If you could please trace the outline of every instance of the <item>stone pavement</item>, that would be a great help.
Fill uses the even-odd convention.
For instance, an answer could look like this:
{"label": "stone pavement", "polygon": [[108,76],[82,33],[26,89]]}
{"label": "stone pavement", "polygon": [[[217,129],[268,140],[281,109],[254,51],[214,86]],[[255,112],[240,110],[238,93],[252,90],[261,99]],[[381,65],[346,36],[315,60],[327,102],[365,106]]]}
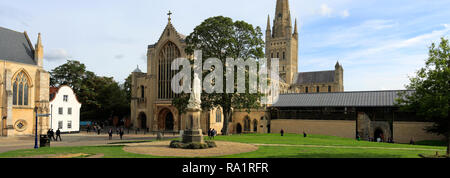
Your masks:
{"label": "stone pavement", "polygon": [[[113,139],[109,140],[108,134],[102,134],[98,135],[93,133],[88,134],[84,132],[85,133],[73,134],[65,134],[61,135],[63,141],[57,141],[59,142],[53,141],[51,143],[51,147],[79,146],[96,146],[107,145],[111,143],[127,141],[153,140],[156,140],[156,135],[149,134],[143,135],[145,134],[137,134],[139,135],[131,134],[125,134],[122,141],[117,134],[113,134]],[[35,136],[21,136],[19,137],[0,137],[0,153],[16,150],[25,149],[33,149],[35,142]],[[179,136],[177,135],[175,136],[171,135],[167,135],[163,138],[175,138]],[[38,142],[39,145],[39,139]]]}

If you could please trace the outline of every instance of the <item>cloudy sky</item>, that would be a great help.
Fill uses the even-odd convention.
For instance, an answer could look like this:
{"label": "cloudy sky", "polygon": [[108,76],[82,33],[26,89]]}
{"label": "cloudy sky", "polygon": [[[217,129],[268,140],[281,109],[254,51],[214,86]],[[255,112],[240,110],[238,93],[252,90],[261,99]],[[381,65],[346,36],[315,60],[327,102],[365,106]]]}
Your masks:
{"label": "cloudy sky", "polygon": [[[79,60],[98,75],[114,77],[117,81],[122,82],[138,64],[142,71],[146,71],[146,61],[145,57],[147,46],[156,42],[167,23],[167,11],[173,11],[172,22],[180,33],[187,35],[206,18],[219,15],[228,16],[236,20],[243,20],[266,29],[267,15],[274,16],[276,0],[106,0],[78,0],[74,1],[50,0],[41,0],[37,1],[21,0],[8,1],[2,0],[0,4],[0,26],[18,31],[27,31],[32,41],[36,42],[37,34],[41,31],[45,50],[45,69],[50,70],[64,63],[69,59]],[[439,42],[439,37],[450,37],[450,1],[445,0],[290,0],[292,18],[298,18],[300,38],[299,53],[299,72],[334,69],[336,61],[342,62],[345,72],[344,79],[346,91],[371,90],[404,89],[404,85],[408,83],[408,76],[412,76],[423,65],[428,53],[428,48],[432,42]]]}

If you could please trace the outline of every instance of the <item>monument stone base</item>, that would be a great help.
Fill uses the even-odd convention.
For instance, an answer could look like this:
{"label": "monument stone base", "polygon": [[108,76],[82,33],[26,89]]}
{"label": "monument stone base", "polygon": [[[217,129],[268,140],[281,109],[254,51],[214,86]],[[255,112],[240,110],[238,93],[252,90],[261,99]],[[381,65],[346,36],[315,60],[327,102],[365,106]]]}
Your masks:
{"label": "monument stone base", "polygon": [[201,130],[200,129],[198,130],[188,130],[184,132],[182,140],[183,143],[204,143],[203,135]]}

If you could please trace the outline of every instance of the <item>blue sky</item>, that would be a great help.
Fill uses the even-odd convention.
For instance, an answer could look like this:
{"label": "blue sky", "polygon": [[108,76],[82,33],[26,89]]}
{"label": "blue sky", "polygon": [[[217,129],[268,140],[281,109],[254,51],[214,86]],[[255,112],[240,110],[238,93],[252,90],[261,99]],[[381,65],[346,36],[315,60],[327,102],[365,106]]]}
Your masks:
{"label": "blue sky", "polygon": [[[243,20],[265,30],[268,14],[273,18],[276,0],[126,0],[79,0],[75,1],[45,0],[36,1],[22,0],[4,1],[0,2],[0,26],[18,31],[27,31],[32,41],[36,41],[37,33],[42,32],[45,54],[44,68],[50,70],[64,63],[69,59],[79,60],[98,75],[114,77],[120,83],[139,65],[142,71],[146,71],[146,61],[145,57],[147,45],[155,43],[167,23],[167,11],[173,11],[172,22],[180,33],[187,35],[206,18],[219,15],[227,16],[237,20]],[[409,81],[407,76],[413,76],[416,70],[423,66],[428,54],[428,48],[432,42],[439,42],[439,37],[450,37],[450,1],[444,0],[290,0],[291,16],[299,20],[299,72],[326,70],[333,70],[337,60],[344,66],[344,85],[346,91],[402,89]]]}

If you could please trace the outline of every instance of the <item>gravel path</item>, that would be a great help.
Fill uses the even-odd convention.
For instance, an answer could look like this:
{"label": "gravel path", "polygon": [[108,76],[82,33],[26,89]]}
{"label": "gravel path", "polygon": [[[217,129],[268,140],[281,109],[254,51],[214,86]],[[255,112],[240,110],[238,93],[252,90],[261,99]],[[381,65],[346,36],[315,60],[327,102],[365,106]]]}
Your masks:
{"label": "gravel path", "polygon": [[130,144],[124,147],[124,151],[140,154],[143,154],[157,156],[162,156],[185,157],[208,157],[217,156],[230,155],[249,152],[255,151],[259,148],[257,146],[250,144],[231,142],[216,141],[217,148],[203,149],[196,150],[182,149],[169,148],[170,141],[161,141],[159,142],[142,143],[134,144]]}

